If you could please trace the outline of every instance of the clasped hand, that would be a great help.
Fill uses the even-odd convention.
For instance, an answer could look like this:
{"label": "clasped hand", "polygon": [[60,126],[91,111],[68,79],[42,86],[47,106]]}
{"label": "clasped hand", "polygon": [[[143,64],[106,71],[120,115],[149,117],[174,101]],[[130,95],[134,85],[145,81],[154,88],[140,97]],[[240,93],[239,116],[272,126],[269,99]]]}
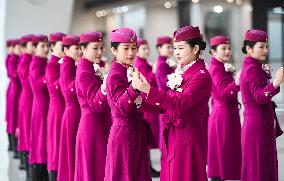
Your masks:
{"label": "clasped hand", "polygon": [[132,87],[135,89],[140,91],[144,93],[149,93],[151,87],[150,85],[144,76],[139,72],[137,68],[136,67],[134,73],[133,71]]}

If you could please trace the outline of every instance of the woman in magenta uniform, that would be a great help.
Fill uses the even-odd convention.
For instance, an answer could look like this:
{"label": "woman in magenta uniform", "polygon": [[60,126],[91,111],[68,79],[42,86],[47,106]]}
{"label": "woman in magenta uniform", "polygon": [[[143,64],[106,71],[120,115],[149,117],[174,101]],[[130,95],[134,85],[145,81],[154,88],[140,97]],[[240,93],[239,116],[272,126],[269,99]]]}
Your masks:
{"label": "woman in magenta uniform", "polygon": [[[134,62],[136,67],[143,76],[145,76],[152,86],[157,87],[157,84],[155,76],[153,72],[152,67],[148,62],[147,60],[149,56],[150,51],[149,46],[147,40],[143,39],[138,39],[137,42],[137,54]],[[147,122],[151,128],[154,138],[151,145],[151,148],[159,148],[159,114],[155,113],[145,112],[144,114],[144,118]],[[151,176],[154,177],[159,177],[160,174],[153,168],[151,163],[150,170],[151,168]]]}
{"label": "woman in magenta uniform", "polygon": [[128,28],[114,29],[110,34],[111,44],[111,50],[115,58],[108,76],[106,89],[108,102],[110,106],[113,122],[110,132],[107,148],[107,153],[105,173],[105,181],[151,181],[148,142],[147,135],[147,131],[152,132],[146,129],[145,121],[143,118],[143,112],[139,112],[141,102],[140,91],[136,91],[131,83],[132,81],[133,67],[130,65],[133,63],[137,50],[137,37],[135,32]]}
{"label": "woman in magenta uniform", "polygon": [[266,32],[254,29],[246,32],[242,50],[246,56],[244,59],[240,80],[240,86],[243,104],[244,106],[244,121],[241,134],[242,152],[242,158],[241,181],[278,181],[278,166],[276,144],[276,119],[274,113],[271,98],[280,91],[280,85],[283,80],[283,66],[276,73],[275,79],[271,83],[262,68],[262,64],[266,59],[268,52],[268,37]]}
{"label": "woman in magenta uniform", "polygon": [[33,94],[33,100],[31,117],[30,130],[30,148],[29,163],[31,164],[32,176],[32,181],[48,181],[47,162],[46,139],[46,132],[47,116],[49,104],[49,96],[46,84],[45,75],[45,71],[47,63],[47,58],[49,51],[49,44],[47,36],[43,35],[34,35],[33,38],[33,44],[35,52],[30,65],[29,75],[30,83]]}
{"label": "woman in magenta uniform", "polygon": [[81,114],[80,106],[79,105],[75,88],[76,64],[80,59],[81,55],[81,51],[79,47],[79,37],[75,35],[68,35],[63,37],[62,44],[65,55],[63,58],[63,62],[60,68],[60,80],[61,90],[65,100],[65,109],[63,115],[61,129],[59,149],[58,173],[57,180],[60,181],[74,181],[75,163],[75,150],[76,136],[80,118]]}
{"label": "woman in magenta uniform", "polygon": [[27,175],[27,179],[31,178],[30,177],[29,170],[28,157],[30,141],[30,129],[31,113],[33,98],[32,90],[31,89],[29,79],[29,69],[33,54],[33,48],[32,39],[33,35],[26,35],[21,38],[21,40],[22,56],[18,66],[18,73],[21,83],[22,89],[21,94],[19,100],[19,139],[18,150],[22,153],[21,155],[23,162]]}
{"label": "woman in magenta uniform", "polygon": [[107,148],[107,144],[111,122],[110,108],[109,108],[105,91],[106,87],[106,81],[104,72],[100,66],[101,58],[103,54],[104,45],[103,40],[103,36],[101,32],[88,32],[80,35],[80,45],[83,54],[77,69],[76,78],[76,90],[82,113],[76,139],[76,144],[75,181],[103,181],[104,179],[105,172],[104,172]]}
{"label": "woman in magenta uniform", "polygon": [[206,159],[204,153],[205,145],[203,141],[203,124],[208,118],[208,103],[212,88],[210,75],[205,66],[204,60],[199,57],[201,51],[206,48],[206,44],[203,40],[198,27],[186,26],[175,31],[174,36],[174,53],[178,62],[182,65],[182,69],[168,76],[167,86],[171,89],[167,92],[156,88],[150,85],[144,77],[140,75],[140,79],[132,78],[139,81],[135,83],[139,90],[147,94],[146,103],[167,110],[168,119],[164,120],[165,124],[163,131],[164,138],[163,143],[161,163],[161,181],[179,181],[183,180],[190,181],[207,181],[206,168]]}
{"label": "woman in magenta uniform", "polygon": [[211,59],[211,63],[209,69],[212,79],[212,90],[211,94],[212,98],[212,111],[209,118],[208,125],[208,178],[212,178],[212,180],[240,180],[241,166],[241,127],[238,104],[239,80],[240,73],[236,74],[236,78],[234,81],[233,75],[235,71],[234,67],[228,63],[232,54],[230,42],[229,38],[225,36],[218,36],[211,38],[210,43],[211,48],[210,52],[212,56]]}
{"label": "woman in magenta uniform", "polygon": [[12,139],[14,154],[14,158],[19,158],[19,154],[17,148],[18,141],[16,133],[16,131],[18,127],[18,107],[19,99],[21,91],[21,85],[18,74],[17,68],[21,53],[20,46],[20,39],[16,39],[12,42],[14,47],[13,52],[7,63],[8,68],[8,72],[10,75],[9,93],[7,96],[9,103],[7,109],[8,113],[7,114],[7,133],[11,135]]}
{"label": "woman in magenta uniform", "polygon": [[47,168],[49,172],[49,181],[56,181],[57,173],[58,161],[59,145],[60,133],[62,118],[65,107],[65,103],[63,95],[62,95],[59,81],[60,75],[60,65],[58,61],[63,56],[62,45],[62,38],[66,35],[58,32],[50,34],[49,42],[50,42],[52,54],[48,64],[47,64],[45,76],[50,99],[49,103],[49,107],[47,119],[47,134],[46,138],[47,138],[46,142],[47,152]]}
{"label": "woman in magenta uniform", "polygon": [[158,57],[156,71],[156,77],[158,88],[165,91],[169,90],[169,89],[166,84],[167,80],[168,80],[166,76],[174,72],[175,69],[169,65],[170,64],[166,61],[173,56],[173,41],[171,37],[165,36],[159,36],[156,41],[156,45],[159,56]]}
{"label": "woman in magenta uniform", "polygon": [[[171,37],[165,36],[158,36],[156,42],[156,47],[159,55],[158,57],[156,69],[156,81],[159,89],[166,91],[169,89],[166,84],[167,80],[167,75],[168,75],[174,72],[175,68],[171,67],[168,62],[167,60],[173,56],[173,41]],[[162,148],[163,132],[162,134],[163,130],[164,123],[165,115],[161,114],[159,116],[159,128],[160,126],[159,133],[160,136],[159,141],[159,145],[160,149]]]}
{"label": "woman in magenta uniform", "polygon": [[[8,39],[6,43],[7,49],[7,55],[5,60],[5,64],[7,73],[7,76],[9,80],[9,83],[6,92],[6,110],[5,119],[8,127],[8,122],[10,114],[10,102],[9,97],[11,89],[11,79],[10,58],[11,58],[14,51],[14,44],[12,39],[9,40]],[[12,151],[14,150],[13,145],[13,135],[7,131],[8,139],[9,143],[8,147],[8,151]]]}

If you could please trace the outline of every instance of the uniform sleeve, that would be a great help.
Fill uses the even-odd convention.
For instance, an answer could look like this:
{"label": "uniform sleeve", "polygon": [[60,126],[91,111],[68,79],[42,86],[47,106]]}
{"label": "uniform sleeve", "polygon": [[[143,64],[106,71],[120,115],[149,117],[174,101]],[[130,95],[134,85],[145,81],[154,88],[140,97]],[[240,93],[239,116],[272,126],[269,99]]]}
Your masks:
{"label": "uniform sleeve", "polygon": [[247,74],[246,74],[249,85],[250,90],[255,100],[258,104],[265,104],[271,102],[272,97],[278,93],[279,93],[280,89],[280,87],[277,89],[275,89],[272,83],[270,83],[263,73],[262,71],[258,70],[258,68],[253,66],[247,70]]}
{"label": "uniform sleeve", "polygon": [[29,74],[29,63],[27,62],[23,62],[21,69],[23,77],[26,78],[28,78]]}
{"label": "uniform sleeve", "polygon": [[145,65],[138,67],[139,72],[143,75],[150,84],[156,87],[157,87],[156,79],[154,73],[153,75],[152,69],[150,65],[145,64]]}
{"label": "uniform sleeve", "polygon": [[[51,79],[50,83],[50,87],[54,90],[60,91],[61,90],[60,81],[60,71],[53,71],[52,75],[51,76],[52,81]],[[55,70],[57,70],[56,67]],[[54,66],[56,66],[55,64]]]}
{"label": "uniform sleeve", "polygon": [[31,74],[30,74],[34,81],[36,81],[38,89],[39,88],[46,88],[45,72],[45,70],[37,66],[34,66],[31,70]]}
{"label": "uniform sleeve", "polygon": [[131,85],[128,86],[128,82],[125,82],[125,80],[123,80],[123,78],[118,75],[108,76],[107,93],[111,98],[115,105],[115,107],[125,115],[128,115],[131,111],[136,105],[134,102],[134,101],[139,95],[139,94],[135,92]]}
{"label": "uniform sleeve", "polygon": [[158,106],[154,105],[152,105],[143,100],[141,107],[139,109],[140,112],[146,112],[153,113],[162,114],[166,112],[166,111]]}
{"label": "uniform sleeve", "polygon": [[16,62],[20,62],[15,59],[13,59],[11,63],[10,72],[10,78],[13,79],[18,79],[18,68],[17,70],[18,67],[18,63]]}
{"label": "uniform sleeve", "polygon": [[75,73],[74,73],[76,70],[73,65],[72,65],[68,63],[69,64],[64,65],[63,70],[64,74],[61,75],[63,75],[62,78],[63,76],[63,81],[66,87],[66,93],[69,95],[76,95],[75,84]]}
{"label": "uniform sleeve", "polygon": [[7,56],[5,62],[7,74],[8,78],[10,78],[10,65],[9,67],[10,60],[10,56]]}
{"label": "uniform sleeve", "polygon": [[174,72],[174,70],[165,62],[163,62],[159,64],[157,72],[159,71],[159,73],[156,78],[157,82],[160,87],[158,87],[165,91],[169,90],[169,89],[166,84],[168,80],[167,75],[168,75]]}
{"label": "uniform sleeve", "polygon": [[150,104],[154,105],[159,106],[164,109],[174,112],[183,112],[193,106],[201,100],[206,96],[210,97],[211,89],[211,80],[209,76],[205,74],[199,74],[190,80],[187,87],[185,89],[184,88],[182,93],[177,92],[175,95],[170,95],[166,92],[153,87],[152,86],[148,94],[146,101]]}
{"label": "uniform sleeve", "polygon": [[78,83],[78,87],[79,87],[83,95],[87,100],[88,104],[93,108],[94,112],[99,112],[97,113],[104,112],[108,106],[108,104],[106,96],[102,93],[100,88],[101,86],[101,84],[100,83],[95,81],[95,77],[89,72],[85,72],[80,75]]}
{"label": "uniform sleeve", "polygon": [[224,74],[226,73],[221,70],[216,70],[212,73],[212,77],[213,83],[216,87],[219,93],[222,98],[228,101],[232,100],[237,96],[239,89],[240,91],[239,86],[236,86],[235,81],[231,79],[226,75]]}

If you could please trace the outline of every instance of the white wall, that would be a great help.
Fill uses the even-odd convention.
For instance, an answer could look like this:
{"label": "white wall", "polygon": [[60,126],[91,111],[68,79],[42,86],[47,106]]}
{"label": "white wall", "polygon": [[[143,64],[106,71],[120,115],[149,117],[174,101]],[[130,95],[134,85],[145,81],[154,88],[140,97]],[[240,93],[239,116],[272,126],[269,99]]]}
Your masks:
{"label": "white wall", "polygon": [[[72,26],[72,33],[78,34],[87,31],[93,30],[102,31],[106,32],[105,42],[106,52],[107,57],[110,59],[112,58],[110,51],[110,46],[109,39],[108,35],[110,31],[116,28],[123,27],[128,27],[134,29],[139,36],[139,30],[144,29],[144,37],[150,42],[151,48],[150,60],[156,61],[157,57],[157,52],[155,48],[156,37],[162,35],[167,35],[172,36],[173,32],[177,29],[178,25],[178,20],[177,13],[175,8],[168,9],[164,8],[163,3],[157,2],[151,2],[139,3],[135,2],[131,4],[128,4],[130,10],[126,13],[120,14],[113,14],[111,13],[105,17],[99,18],[96,17],[96,11],[104,9],[110,11],[114,8],[119,6],[116,4],[112,4],[105,6],[99,7],[86,11],[83,7],[81,2],[76,2],[75,6],[73,19]],[[120,4],[121,7],[124,4]]]}
{"label": "white wall", "polygon": [[73,0],[31,0],[0,0],[0,9],[1,17],[0,31],[1,35],[0,40],[0,53],[0,59],[1,57],[0,65],[1,75],[0,103],[1,107],[0,111],[1,121],[4,120],[5,106],[5,94],[8,81],[6,77],[6,71],[4,58],[6,53],[5,48],[5,43],[6,39],[14,38],[19,37],[25,34],[30,33],[39,33],[48,34],[52,32],[59,31],[67,33],[71,32],[70,31],[70,26],[72,18],[73,6]]}
{"label": "white wall", "polygon": [[[73,0],[6,0],[0,0],[0,67],[0,123],[1,131],[5,130],[4,125],[3,127],[5,116],[5,110],[6,100],[5,100],[8,81],[6,74],[5,60],[6,52],[5,45],[6,39],[16,38],[28,33],[41,33],[48,34],[52,32],[59,31],[69,33],[70,29],[70,25],[72,17],[73,7]],[[0,142],[2,143],[2,136]]]}
{"label": "white wall", "polygon": [[7,174],[9,166],[8,161],[9,163],[9,159],[8,154],[6,150],[7,148],[8,142],[6,134],[5,110],[6,100],[5,101],[7,84],[8,82],[6,77],[5,58],[5,41],[4,32],[5,26],[6,0],[0,0],[0,144],[1,142],[0,149],[1,160],[0,165],[0,176],[1,180],[8,180],[8,176]]}
{"label": "white wall", "polygon": [[5,95],[7,84],[6,72],[5,63],[5,51],[6,53],[5,44],[6,46],[4,33],[5,27],[5,16],[6,8],[5,10],[6,4],[6,0],[1,0],[0,3],[0,122],[4,122],[5,104]]}
{"label": "white wall", "polygon": [[86,11],[83,6],[84,1],[77,0],[75,3],[74,11],[73,16],[71,28],[71,32],[72,34],[76,34],[78,35],[84,32],[91,31],[93,30],[100,31],[104,30],[105,24],[105,18],[97,18],[95,13],[97,12],[94,9]]}
{"label": "white wall", "polygon": [[158,53],[157,53],[155,45],[156,45],[156,39],[158,36],[165,35],[172,37],[173,36],[173,32],[178,29],[178,17],[176,8],[167,9],[162,6],[158,6],[154,7],[147,7],[146,10],[146,15],[145,28],[144,26],[145,32],[145,37],[148,41],[151,47],[150,46],[151,49],[150,60],[154,62],[157,60]]}
{"label": "white wall", "polygon": [[5,38],[12,38],[20,36],[27,33],[42,33],[47,34],[52,32],[59,31],[69,33],[71,20],[72,16],[73,6],[73,0],[20,0],[7,0],[6,11]]}
{"label": "white wall", "polygon": [[[224,2],[218,2],[220,3],[212,2],[208,3],[200,4],[202,3],[196,4],[192,4],[191,9],[191,25],[198,26],[199,26],[202,33],[204,33],[204,23],[205,17],[208,12],[213,11],[213,7],[217,5],[221,5],[223,7],[224,11],[229,11],[231,12],[230,23],[228,24],[229,28],[229,32],[228,32],[231,39],[233,51],[233,57],[235,61],[234,63],[235,63],[238,68],[241,66],[243,55],[241,52],[242,42],[243,41],[246,30],[251,28],[251,13],[250,4],[248,3],[244,3],[241,5],[231,4]],[[206,52],[205,50],[204,58],[205,58],[207,62],[209,62],[208,60],[210,56],[208,52],[209,48],[209,44],[208,43],[207,50]],[[208,41],[210,40],[205,40]]]}

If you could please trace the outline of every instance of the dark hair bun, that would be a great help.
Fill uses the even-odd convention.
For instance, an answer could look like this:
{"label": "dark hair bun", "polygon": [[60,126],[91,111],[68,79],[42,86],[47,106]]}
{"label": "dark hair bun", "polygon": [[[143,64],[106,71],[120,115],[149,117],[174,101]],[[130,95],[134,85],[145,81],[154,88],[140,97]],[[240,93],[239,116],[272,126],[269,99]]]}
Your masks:
{"label": "dark hair bun", "polygon": [[243,54],[247,54],[246,48],[247,47],[243,45],[242,49],[241,50]]}
{"label": "dark hair bun", "polygon": [[245,40],[244,39],[243,44],[241,51],[242,49],[242,53],[247,54],[247,52],[246,47],[249,46],[251,48],[255,47],[254,46],[257,42]]}
{"label": "dark hair bun", "polygon": [[201,40],[199,47],[200,45],[200,50],[205,50],[206,48],[206,42],[202,41]]}

